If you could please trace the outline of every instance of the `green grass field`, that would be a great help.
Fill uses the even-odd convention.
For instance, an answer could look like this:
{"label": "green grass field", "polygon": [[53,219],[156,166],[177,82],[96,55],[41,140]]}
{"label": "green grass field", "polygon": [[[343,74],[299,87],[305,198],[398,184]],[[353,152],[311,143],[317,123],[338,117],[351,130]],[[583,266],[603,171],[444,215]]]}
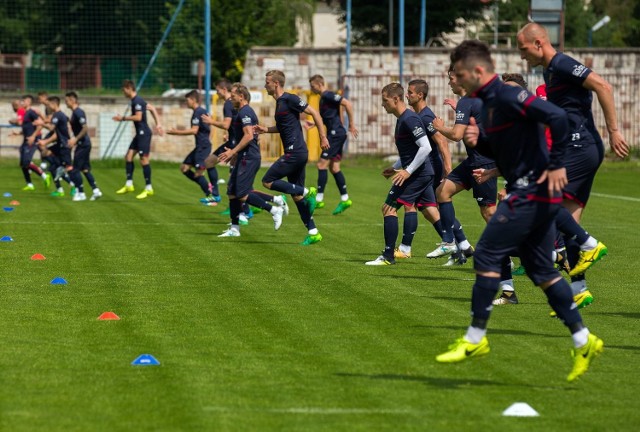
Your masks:
{"label": "green grass field", "polygon": [[[580,382],[569,385],[565,381],[572,364],[569,333],[559,321],[550,318],[544,295],[524,277],[515,277],[521,305],[496,307],[490,325],[491,355],[460,364],[442,366],[433,360],[468,326],[471,285],[474,278],[471,264],[451,269],[423,258],[436,244],[435,231],[422,220],[414,244],[414,258],[392,267],[365,267],[363,262],[375,258],[383,246],[381,206],[389,186],[373,165],[347,161],[345,171],[354,206],[341,216],[330,216],[339,198],[330,175],[325,208],[314,217],[325,241],[309,247],[299,246],[306,233],[294,206],[280,231],[274,233],[269,215],[257,214],[239,238],[216,238],[229,221],[218,213],[226,207],[208,208],[198,204],[199,189],[180,174],[176,164],[155,164],[153,174],[156,196],[144,201],[113,193],[125,181],[122,163],[96,164],[94,174],[106,197],[95,203],[50,197],[38,181],[35,193],[20,192],[23,181],[16,162],[0,161],[0,193],[12,192],[13,198],[1,198],[3,207],[15,198],[21,203],[11,212],[0,211],[0,236],[12,236],[13,242],[0,242],[0,288],[3,292],[0,319],[0,430],[5,431],[489,431],[637,431],[640,415],[637,404],[640,307],[637,236],[640,216],[639,163],[631,162],[604,165],[599,173],[583,224],[609,248],[609,255],[588,273],[595,302],[583,312],[586,325],[605,341],[605,351]],[[456,212],[473,244],[484,225],[469,192],[456,197]],[[515,402],[526,402],[541,414],[536,418],[502,417],[502,411]],[[139,354],[153,354],[161,366],[131,366]],[[105,310],[117,313],[121,321],[97,321]],[[135,168],[137,191],[142,187],[141,168]],[[64,276],[68,285],[50,285],[51,279]],[[315,183],[316,169],[309,165],[307,177]],[[31,261],[34,253],[44,254],[46,261]]]}

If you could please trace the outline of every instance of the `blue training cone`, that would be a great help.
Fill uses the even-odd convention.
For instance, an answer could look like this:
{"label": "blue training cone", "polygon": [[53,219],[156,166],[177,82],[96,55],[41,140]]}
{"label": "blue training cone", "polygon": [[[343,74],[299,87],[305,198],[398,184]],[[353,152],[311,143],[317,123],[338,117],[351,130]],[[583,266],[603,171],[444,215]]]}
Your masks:
{"label": "blue training cone", "polygon": [[5,242],[11,242],[13,241],[12,237],[8,236],[4,236],[0,238],[0,241]]}
{"label": "blue training cone", "polygon": [[10,212],[14,210],[14,208],[12,207],[3,207],[3,210],[6,212]]}
{"label": "blue training cone", "polygon": [[49,283],[56,285],[62,285],[67,284],[67,282],[64,278],[60,277],[56,277]]}
{"label": "blue training cone", "polygon": [[12,197],[12,194],[8,192],[6,192],[2,195],[5,197]]}
{"label": "blue training cone", "polygon": [[149,366],[152,365],[160,365],[160,363],[156,358],[149,354],[142,354],[131,363],[133,365]]}

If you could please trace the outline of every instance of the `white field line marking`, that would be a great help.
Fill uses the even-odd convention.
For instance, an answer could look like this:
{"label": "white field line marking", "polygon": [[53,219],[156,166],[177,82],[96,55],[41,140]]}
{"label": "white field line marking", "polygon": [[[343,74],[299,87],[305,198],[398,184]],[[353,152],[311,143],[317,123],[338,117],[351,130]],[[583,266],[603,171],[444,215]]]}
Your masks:
{"label": "white field line marking", "polygon": [[298,414],[321,415],[376,414],[391,414],[395,415],[418,414],[423,414],[423,412],[417,410],[399,409],[386,409],[364,408],[340,408],[304,407],[278,408],[248,408],[236,407],[214,406],[203,407],[204,411],[225,412],[260,412],[280,414]]}
{"label": "white field line marking", "polygon": [[640,202],[640,198],[629,197],[625,196],[614,195],[598,193],[591,193],[592,196],[621,200],[625,201]]}

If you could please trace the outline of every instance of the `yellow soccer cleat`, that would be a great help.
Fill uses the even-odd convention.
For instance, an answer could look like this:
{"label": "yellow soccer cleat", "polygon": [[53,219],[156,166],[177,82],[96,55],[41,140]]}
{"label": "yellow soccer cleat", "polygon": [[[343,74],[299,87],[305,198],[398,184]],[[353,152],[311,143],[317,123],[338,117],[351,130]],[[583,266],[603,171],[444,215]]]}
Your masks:
{"label": "yellow soccer cleat", "polygon": [[[576,304],[578,309],[581,309],[589,305],[594,302],[594,298],[588,289],[584,291],[579,293],[580,294],[575,295],[573,299],[575,304]],[[556,317],[557,315],[554,310],[550,312],[550,317]]]}
{"label": "yellow soccer cleat", "polygon": [[603,351],[604,344],[602,340],[593,334],[589,334],[587,344],[580,348],[576,348],[572,350],[572,355],[574,359],[574,366],[567,378],[568,383],[576,380],[586,373],[593,359]]}
{"label": "yellow soccer cleat", "polygon": [[146,189],[135,197],[138,199],[145,199],[150,196],[152,196],[154,195],[154,191],[152,190]]}
{"label": "yellow soccer cleat", "polygon": [[129,192],[134,192],[135,189],[134,186],[126,186],[126,185],[116,191],[116,194],[125,194]]}
{"label": "yellow soccer cleat", "polygon": [[24,191],[35,191],[35,186],[32,184],[27,184],[26,186],[21,189]]}
{"label": "yellow soccer cleat", "polygon": [[398,248],[395,248],[394,253],[394,258],[397,259],[408,259],[412,257],[411,252],[406,253],[402,251]]}
{"label": "yellow soccer cleat", "polygon": [[607,247],[599,241],[595,248],[585,251],[580,251],[579,257],[578,261],[574,267],[568,274],[572,277],[584,273],[592,266],[608,253]]}
{"label": "yellow soccer cleat", "polygon": [[485,335],[478,344],[473,344],[465,339],[461,338],[457,339],[453,344],[449,346],[449,351],[441,354],[436,357],[436,361],[442,363],[450,363],[459,362],[471,357],[485,355],[489,353],[490,351],[488,340]]}

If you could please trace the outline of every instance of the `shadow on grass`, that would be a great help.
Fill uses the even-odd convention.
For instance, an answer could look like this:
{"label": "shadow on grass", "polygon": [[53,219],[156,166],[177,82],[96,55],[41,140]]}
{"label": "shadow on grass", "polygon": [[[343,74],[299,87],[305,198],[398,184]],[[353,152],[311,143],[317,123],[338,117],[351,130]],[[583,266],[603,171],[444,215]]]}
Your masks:
{"label": "shadow on grass", "polygon": [[388,374],[376,374],[370,375],[366,374],[346,373],[336,373],[335,376],[350,378],[366,378],[374,380],[383,380],[402,381],[419,382],[436,387],[452,389],[456,389],[465,386],[504,386],[505,384],[497,381],[476,379],[454,378],[432,377],[416,375]]}
{"label": "shadow on grass", "polygon": [[605,349],[618,349],[623,350],[640,351],[640,346],[628,346],[630,345],[622,346],[610,345],[606,345],[606,341],[605,343]]}
{"label": "shadow on grass", "polygon": [[[506,329],[500,329],[488,327],[488,336],[493,335],[500,335],[523,336],[539,336],[551,338],[566,338],[567,336],[564,332],[560,332],[557,334],[539,333],[526,330]],[[449,326],[427,325],[415,325],[411,328],[439,329],[452,330],[463,332],[466,330],[466,327],[460,326]]]}
{"label": "shadow on grass", "polygon": [[590,310],[590,315],[602,315],[616,317],[620,317],[624,318],[637,320],[640,319],[640,312],[591,312]]}

